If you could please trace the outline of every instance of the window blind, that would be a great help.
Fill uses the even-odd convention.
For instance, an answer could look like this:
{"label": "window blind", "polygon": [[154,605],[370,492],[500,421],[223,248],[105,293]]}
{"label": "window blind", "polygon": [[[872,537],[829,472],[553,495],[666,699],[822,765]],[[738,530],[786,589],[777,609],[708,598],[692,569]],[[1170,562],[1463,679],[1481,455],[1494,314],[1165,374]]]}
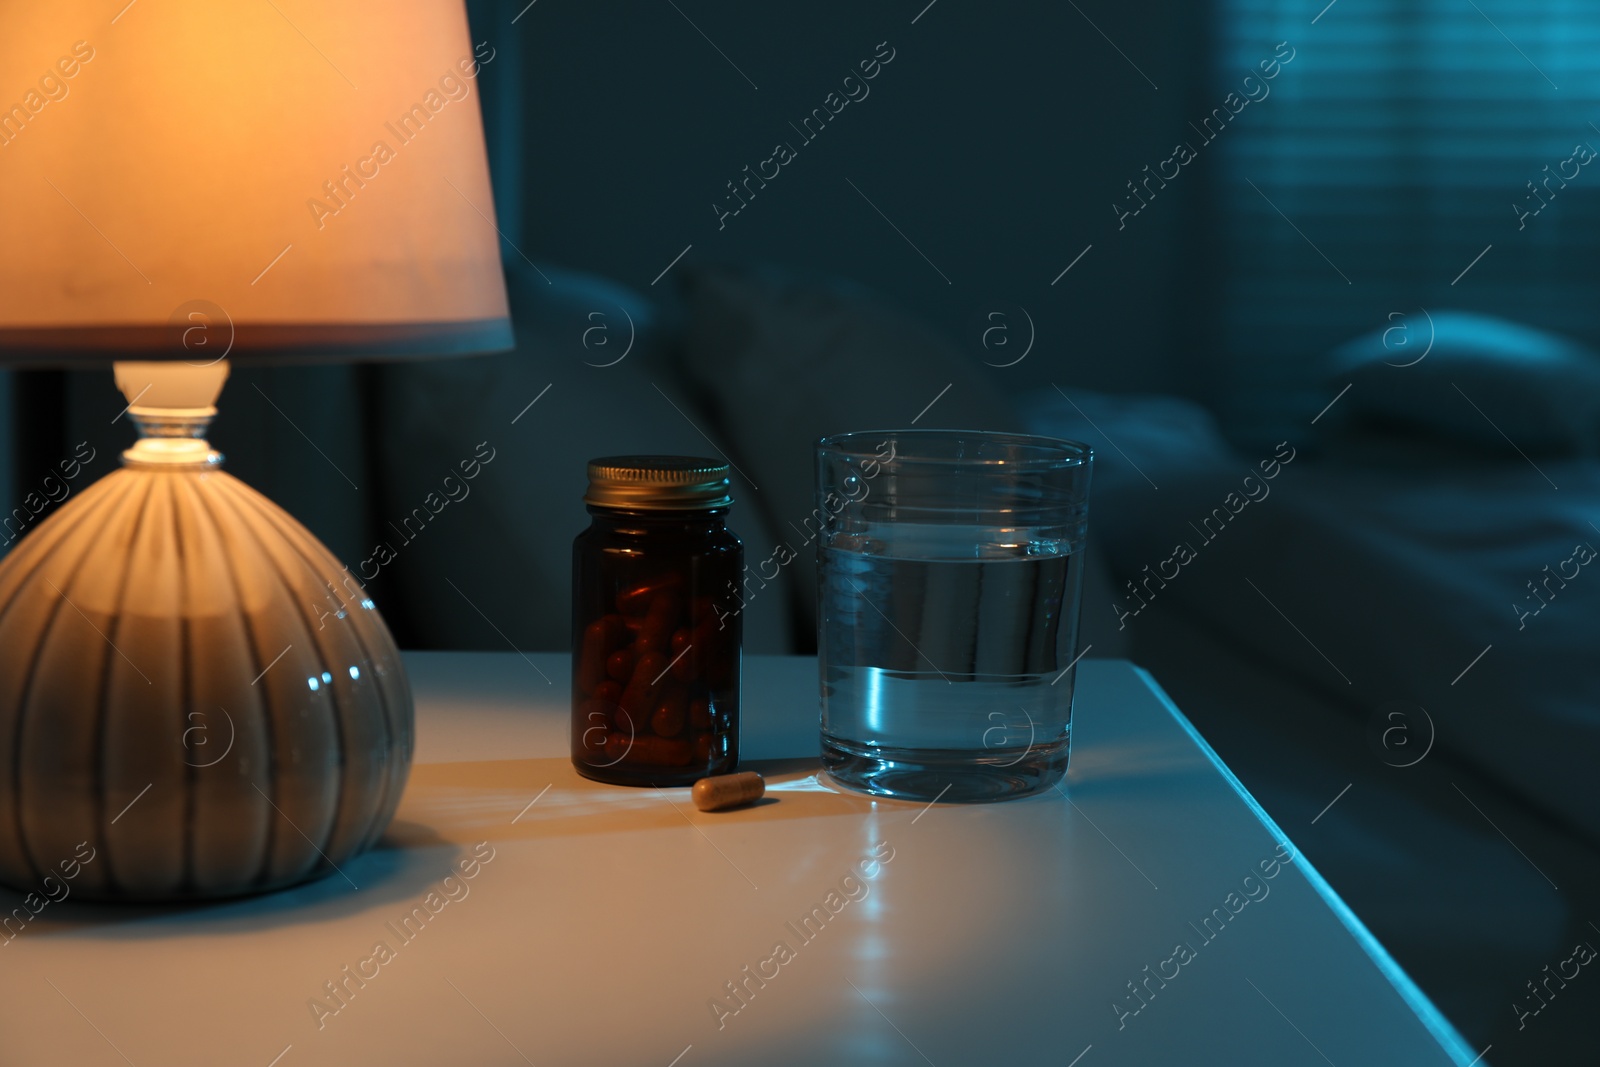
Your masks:
{"label": "window blind", "polygon": [[1218,0],[1218,44],[1212,79],[1217,104],[1285,40],[1296,56],[1270,83],[1271,95],[1253,103],[1216,139],[1215,203],[1222,261],[1215,313],[1223,367],[1218,404],[1241,439],[1266,440],[1303,427],[1330,396],[1319,386],[1328,350],[1360,334],[1413,319],[1425,337],[1422,309],[1473,309],[1600,343],[1600,255],[1595,240],[1600,219],[1600,160],[1576,162],[1576,145],[1600,151],[1600,4],[1580,0],[1334,0]]}

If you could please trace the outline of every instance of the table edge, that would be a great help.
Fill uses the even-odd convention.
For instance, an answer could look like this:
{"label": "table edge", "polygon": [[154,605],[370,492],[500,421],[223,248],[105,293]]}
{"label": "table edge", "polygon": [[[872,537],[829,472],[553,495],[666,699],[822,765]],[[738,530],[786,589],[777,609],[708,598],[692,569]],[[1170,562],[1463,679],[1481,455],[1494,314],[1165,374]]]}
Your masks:
{"label": "table edge", "polygon": [[[1424,1025],[1459,1067],[1472,1067],[1480,1058],[1453,1025],[1422,991],[1301,851],[1297,848],[1296,867],[1302,870],[1310,884]],[[1279,841],[1292,841],[1182,712],[1148,670],[1130,662],[1130,667],[1267,830]]]}

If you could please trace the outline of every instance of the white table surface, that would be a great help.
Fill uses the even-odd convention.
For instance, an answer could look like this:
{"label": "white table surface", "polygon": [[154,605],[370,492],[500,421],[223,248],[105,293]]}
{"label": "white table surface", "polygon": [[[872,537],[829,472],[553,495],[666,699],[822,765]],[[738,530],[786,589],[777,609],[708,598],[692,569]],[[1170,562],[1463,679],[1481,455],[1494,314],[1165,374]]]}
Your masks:
{"label": "white table surface", "polygon": [[[1273,1065],[1469,1065],[1471,1051],[1300,855],[1264,881],[1256,865],[1293,848],[1145,673],[1121,661],[1081,663],[1068,790],[1001,804],[926,806],[845,794],[817,780],[816,660],[796,657],[745,657],[743,754],[769,775],[769,802],[752,809],[703,815],[689,806],[687,792],[607,787],[578,778],[568,760],[567,657],[547,654],[408,653],[418,708],[417,765],[385,845],[316,884],[256,899],[182,910],[53,904],[0,952],[0,1065],[301,1065],[832,1064]],[[349,966],[372,975],[332,1014],[309,1006]],[[734,1015],[709,1007],[748,966],[768,976]],[[805,942],[789,928],[834,890],[836,914]],[[1138,1013],[1121,1016],[1112,1004],[1138,1005],[1127,984],[1177,970]],[[1255,896],[1208,942],[1198,924],[1247,892]],[[476,849],[491,857],[470,881],[444,881]],[[418,906],[429,919],[407,943],[393,929]],[[888,859],[839,887],[876,850]],[[0,909],[20,905],[20,895],[0,889]],[[1182,941],[1193,957],[1165,964]],[[367,964],[381,940],[392,958]],[[768,964],[781,940],[793,955]]]}

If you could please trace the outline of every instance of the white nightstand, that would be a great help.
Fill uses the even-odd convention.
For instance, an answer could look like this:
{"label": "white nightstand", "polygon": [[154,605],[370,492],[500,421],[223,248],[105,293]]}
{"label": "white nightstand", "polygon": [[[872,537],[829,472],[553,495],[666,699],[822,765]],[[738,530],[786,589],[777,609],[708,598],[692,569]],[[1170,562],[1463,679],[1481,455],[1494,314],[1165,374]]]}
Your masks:
{"label": "white nightstand", "polygon": [[568,760],[567,658],[554,654],[408,654],[418,700],[418,749],[409,789],[385,846],[310,887],[192,910],[51,905],[0,951],[0,1063],[247,1065],[723,1064],[1146,1065],[1154,1063],[1466,1067],[1474,1054],[1265,815],[1145,673],[1119,660],[1081,663],[1068,791],[989,806],[915,805],[841,793],[817,781],[816,663],[803,657],[746,657],[743,754],[769,777],[768,801],[752,809],[705,815],[691,808],[686,791],[607,787],[577,777]]}

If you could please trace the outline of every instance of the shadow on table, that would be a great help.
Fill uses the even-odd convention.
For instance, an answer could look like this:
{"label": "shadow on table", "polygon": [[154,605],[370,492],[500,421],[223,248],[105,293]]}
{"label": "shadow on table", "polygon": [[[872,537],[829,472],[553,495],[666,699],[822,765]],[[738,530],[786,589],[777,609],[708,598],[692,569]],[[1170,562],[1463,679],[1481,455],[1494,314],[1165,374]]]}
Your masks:
{"label": "shadow on table", "polygon": [[[310,921],[330,921],[371,909],[376,905],[420,901],[448,875],[458,875],[454,865],[469,847],[443,838],[428,827],[397,819],[376,847],[301,885],[258,895],[180,904],[95,902],[68,898],[44,904],[11,940],[17,943],[93,928],[95,936],[164,937],[180,923],[185,933],[251,932]],[[0,885],[0,915],[30,914],[25,893]]]}

